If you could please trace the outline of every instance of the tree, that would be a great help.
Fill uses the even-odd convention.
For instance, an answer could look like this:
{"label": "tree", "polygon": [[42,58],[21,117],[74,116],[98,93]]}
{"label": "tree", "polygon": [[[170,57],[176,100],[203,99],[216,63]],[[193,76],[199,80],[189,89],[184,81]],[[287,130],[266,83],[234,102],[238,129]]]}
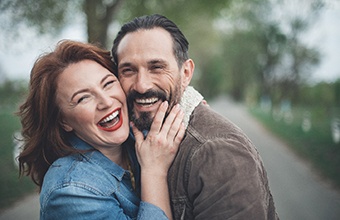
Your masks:
{"label": "tree", "polygon": [[98,43],[104,47],[107,45],[108,30],[111,23],[116,19],[114,15],[116,15],[117,11],[121,6],[123,0],[88,0],[78,1],[56,0],[29,0],[25,1],[15,0],[3,0],[0,4],[0,11],[7,13],[9,20],[5,29],[13,33],[14,27],[16,27],[23,24],[33,28],[40,34],[55,34],[60,32],[66,24],[70,24],[78,15],[85,15],[86,24],[87,26],[88,42]]}
{"label": "tree", "polygon": [[[313,66],[318,64],[319,58],[319,53],[314,48],[309,48],[302,43],[301,36],[313,22],[322,7],[321,0],[316,0],[300,3],[291,1],[259,0],[254,1],[233,1],[227,14],[223,15],[222,19],[228,22],[227,28],[223,32],[225,33],[224,37],[222,57],[224,55],[226,62],[225,71],[231,81],[230,91],[233,97],[238,100],[244,99],[245,91],[249,88],[253,89],[255,80],[257,85],[259,98],[262,96],[270,96],[275,97],[279,100],[285,98],[293,99],[298,97],[299,86],[310,73]],[[291,5],[296,9],[296,4],[302,4],[304,13],[295,13],[289,10]]]}
{"label": "tree", "polygon": [[13,106],[17,107],[16,105],[20,102],[27,90],[27,87],[25,82],[21,81],[9,80],[8,79],[3,81],[0,85],[0,109],[4,109],[8,107],[13,109]]}
{"label": "tree", "polygon": [[[160,13],[165,15],[172,19],[179,24],[192,23],[191,19],[201,16],[210,19],[218,14],[218,10],[227,6],[230,0],[217,0],[213,2],[189,0],[185,1],[176,0],[174,1],[136,0],[83,0],[76,1],[58,0],[29,0],[25,1],[17,0],[2,0],[0,3],[0,11],[2,15],[8,21],[1,24],[1,28],[9,33],[15,33],[14,30],[21,25],[25,25],[34,28],[38,32],[42,34],[55,34],[61,31],[65,25],[70,24],[78,16],[83,17],[86,24],[88,38],[88,42],[99,43],[104,47],[111,46],[113,37],[107,35],[111,25],[118,21],[126,21],[141,15],[155,13]],[[188,14],[187,11],[196,12]]]}
{"label": "tree", "polygon": [[121,7],[123,0],[100,1],[96,0],[85,0],[84,3],[84,13],[86,14],[87,26],[88,42],[99,42],[103,46],[107,45],[108,32],[109,26],[116,18],[115,16],[117,12]]}

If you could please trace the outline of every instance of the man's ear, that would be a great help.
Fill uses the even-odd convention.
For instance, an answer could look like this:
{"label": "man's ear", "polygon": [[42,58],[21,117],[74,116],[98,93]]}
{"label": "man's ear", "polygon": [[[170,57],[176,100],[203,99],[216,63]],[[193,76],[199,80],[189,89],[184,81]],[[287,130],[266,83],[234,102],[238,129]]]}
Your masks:
{"label": "man's ear", "polygon": [[67,124],[63,119],[60,123],[60,124],[65,131],[68,132],[70,132],[74,129],[72,127]]}
{"label": "man's ear", "polygon": [[193,75],[195,66],[194,63],[195,62],[191,59],[186,60],[183,64],[183,73],[182,88],[186,88],[189,85]]}

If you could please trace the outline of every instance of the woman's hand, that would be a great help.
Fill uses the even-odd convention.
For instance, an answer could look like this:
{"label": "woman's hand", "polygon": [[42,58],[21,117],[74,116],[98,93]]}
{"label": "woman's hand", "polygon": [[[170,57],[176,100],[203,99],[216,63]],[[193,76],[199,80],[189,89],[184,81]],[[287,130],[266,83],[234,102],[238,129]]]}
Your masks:
{"label": "woman's hand", "polygon": [[167,172],[178,150],[179,145],[184,136],[185,129],[182,123],[184,112],[180,109],[179,104],[175,105],[167,117],[163,125],[163,123],[166,112],[168,108],[168,102],[166,101],[161,104],[155,116],[149,132],[145,140],[141,131],[139,131],[136,127],[132,125],[132,129],[136,139],[136,150],[138,159],[143,173],[148,173],[154,175],[167,175]]}
{"label": "woman's hand", "polygon": [[132,125],[132,129],[136,139],[136,151],[139,162],[141,166],[141,199],[146,202],[156,205],[163,210],[168,218],[172,220],[172,217],[167,180],[167,173],[177,153],[179,145],[184,136],[185,130],[182,120],[184,115],[178,104],[171,110],[164,123],[163,122],[168,106],[168,102],[163,102],[159,108],[155,116],[149,132],[145,140],[142,132]]}

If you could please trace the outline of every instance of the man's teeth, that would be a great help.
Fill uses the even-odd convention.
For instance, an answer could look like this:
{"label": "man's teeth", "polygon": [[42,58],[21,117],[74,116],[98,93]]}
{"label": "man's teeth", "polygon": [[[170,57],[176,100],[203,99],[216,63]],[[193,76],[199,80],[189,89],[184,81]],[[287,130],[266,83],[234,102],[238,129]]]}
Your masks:
{"label": "man's teeth", "polygon": [[135,103],[142,104],[151,104],[155,103],[160,99],[156,98],[148,98],[144,99],[138,99],[134,100],[137,102]]}
{"label": "man's teeth", "polygon": [[116,117],[117,117],[117,116],[119,113],[119,111],[116,111],[114,112],[110,115],[101,121],[101,123],[105,123],[112,120]]}

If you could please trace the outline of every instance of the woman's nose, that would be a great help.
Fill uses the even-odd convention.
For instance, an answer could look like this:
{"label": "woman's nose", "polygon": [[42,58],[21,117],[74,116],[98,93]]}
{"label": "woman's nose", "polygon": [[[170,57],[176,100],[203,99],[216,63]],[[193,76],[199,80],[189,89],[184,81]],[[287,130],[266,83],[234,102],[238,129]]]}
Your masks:
{"label": "woman's nose", "polygon": [[105,109],[111,107],[113,102],[113,98],[108,94],[107,94],[104,92],[97,96],[98,101],[97,108],[100,110]]}

